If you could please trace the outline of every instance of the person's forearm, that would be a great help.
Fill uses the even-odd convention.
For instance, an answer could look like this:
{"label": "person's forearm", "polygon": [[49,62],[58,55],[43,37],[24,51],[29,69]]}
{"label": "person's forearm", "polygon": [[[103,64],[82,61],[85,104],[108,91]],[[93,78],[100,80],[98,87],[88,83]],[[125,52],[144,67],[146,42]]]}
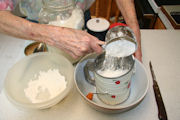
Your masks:
{"label": "person's forearm", "polygon": [[[137,39],[138,45],[138,50],[141,51],[141,36],[139,26],[136,15],[134,3],[134,0],[116,0],[116,2],[118,6],[119,10],[120,8],[121,13],[124,18],[126,23],[133,31],[134,32]],[[142,52],[137,53],[141,55],[139,56],[142,56],[141,53]]]}
{"label": "person's forearm", "polygon": [[28,40],[32,40],[41,41],[41,38],[42,36],[39,30],[36,30],[41,28],[41,25],[35,23],[29,22],[29,21],[14,15],[9,11],[0,11],[0,32],[8,35],[24,39]]}
{"label": "person's forearm", "polygon": [[[137,32],[138,30],[139,32],[139,27],[136,15],[134,4],[134,0],[116,0],[118,7],[120,10],[125,20],[127,25],[132,29]],[[140,35],[140,32],[139,33]]]}
{"label": "person's forearm", "polygon": [[15,16],[10,12],[6,11],[0,11],[0,32],[16,37],[29,40],[34,40],[39,42],[43,42],[61,49],[71,55],[72,57],[77,58],[86,54],[93,52],[102,53],[102,48],[98,45],[101,45],[105,43],[101,41],[100,40],[84,31],[80,30],[76,30],[74,29],[61,27],[49,25],[34,23],[19,17]]}

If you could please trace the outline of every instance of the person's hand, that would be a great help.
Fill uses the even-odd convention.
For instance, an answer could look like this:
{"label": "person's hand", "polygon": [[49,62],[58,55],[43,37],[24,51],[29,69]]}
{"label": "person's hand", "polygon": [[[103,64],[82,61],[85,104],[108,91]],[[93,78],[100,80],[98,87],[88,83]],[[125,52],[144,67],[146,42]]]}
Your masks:
{"label": "person's hand", "polygon": [[136,58],[141,62],[142,62],[142,54],[141,49],[137,49],[137,50],[134,55],[135,55]]}
{"label": "person's hand", "polygon": [[39,42],[43,42],[61,49],[69,54],[74,58],[77,58],[86,54],[93,52],[100,53],[102,52],[102,48],[99,46],[105,43],[101,41],[87,33],[83,31],[66,28],[58,27],[55,26],[42,24],[34,23],[20,17],[13,15],[11,12],[7,11],[0,11],[0,17],[1,15],[0,24],[0,32],[6,34],[19,38],[27,40],[33,40]]}
{"label": "person's hand", "polygon": [[[104,44],[104,42],[99,40],[95,37],[91,35],[84,31],[71,29],[69,28],[56,27],[54,26],[46,25],[44,42],[45,42],[58,48],[59,48],[64,51],[71,55],[73,58],[77,58],[85,55],[92,52],[100,53],[102,52],[102,48],[103,47],[99,46]],[[45,26],[45,25],[41,25],[44,26]]]}
{"label": "person's hand", "polygon": [[139,30],[134,30],[135,35],[137,40],[138,47],[134,55],[135,55],[136,58],[141,62],[142,62],[142,56],[141,43],[141,35]]}

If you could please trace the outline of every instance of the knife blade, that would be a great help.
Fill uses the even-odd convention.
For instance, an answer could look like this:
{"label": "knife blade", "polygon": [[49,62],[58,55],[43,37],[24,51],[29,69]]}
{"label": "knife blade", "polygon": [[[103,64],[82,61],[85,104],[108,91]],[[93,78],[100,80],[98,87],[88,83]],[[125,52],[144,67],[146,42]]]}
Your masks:
{"label": "knife blade", "polygon": [[150,60],[149,64],[152,77],[153,81],[153,88],[154,92],[157,105],[158,109],[158,116],[159,120],[168,120],[166,111],[162,97],[160,91],[158,84],[156,80],[156,78],[152,65]]}

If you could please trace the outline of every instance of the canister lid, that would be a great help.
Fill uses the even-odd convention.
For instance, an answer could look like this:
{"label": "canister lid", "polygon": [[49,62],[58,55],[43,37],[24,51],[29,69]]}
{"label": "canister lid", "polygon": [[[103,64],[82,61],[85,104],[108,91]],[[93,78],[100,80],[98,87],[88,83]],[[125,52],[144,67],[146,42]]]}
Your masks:
{"label": "canister lid", "polygon": [[109,28],[110,24],[109,21],[105,20],[107,19],[101,18],[94,18],[90,19],[87,23],[87,26],[89,30],[96,32],[101,32],[105,31]]}

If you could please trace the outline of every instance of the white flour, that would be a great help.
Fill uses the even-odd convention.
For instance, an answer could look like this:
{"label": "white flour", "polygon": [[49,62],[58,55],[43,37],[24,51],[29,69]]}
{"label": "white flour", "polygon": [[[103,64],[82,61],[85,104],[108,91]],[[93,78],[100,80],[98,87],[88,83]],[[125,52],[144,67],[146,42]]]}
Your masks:
{"label": "white flour", "polygon": [[[122,75],[123,75],[129,71],[129,69],[127,69],[123,68],[123,57],[129,56],[130,55],[134,53],[136,48],[135,44],[134,43],[124,39],[120,40],[118,40],[111,43],[106,46],[105,49],[106,53],[105,54],[105,58],[103,62],[102,68],[97,71],[97,73],[101,75],[102,76],[110,78],[114,77],[118,77]],[[120,59],[118,58],[122,57],[121,62],[119,61]],[[122,61],[122,65],[121,63]]]}
{"label": "white flour", "polygon": [[111,43],[107,45],[105,49],[106,53],[106,55],[109,55],[113,57],[123,57],[128,56],[134,53],[136,48],[135,44],[134,43],[124,39],[125,40],[118,40]]}
{"label": "white flour", "polygon": [[113,77],[118,77],[128,72],[128,69],[124,70],[120,69],[116,70],[107,69],[103,71],[102,70],[98,70],[97,73],[104,77],[112,78]]}
{"label": "white flour", "polygon": [[76,8],[76,10],[75,8],[72,12],[72,15],[67,19],[63,20],[59,17],[61,16],[57,16],[57,20],[55,21],[50,21],[49,24],[52,25],[64,27],[78,29],[82,29],[84,24],[84,22],[83,13],[81,9]]}
{"label": "white flour", "polygon": [[25,94],[28,99],[33,103],[39,103],[47,101],[55,97],[67,88],[66,87],[67,82],[65,81],[65,77],[60,74],[58,70],[59,69],[50,69],[47,71],[40,71],[38,76],[37,78],[35,74],[35,78],[37,79],[31,79],[28,84],[28,87],[24,89]]}

